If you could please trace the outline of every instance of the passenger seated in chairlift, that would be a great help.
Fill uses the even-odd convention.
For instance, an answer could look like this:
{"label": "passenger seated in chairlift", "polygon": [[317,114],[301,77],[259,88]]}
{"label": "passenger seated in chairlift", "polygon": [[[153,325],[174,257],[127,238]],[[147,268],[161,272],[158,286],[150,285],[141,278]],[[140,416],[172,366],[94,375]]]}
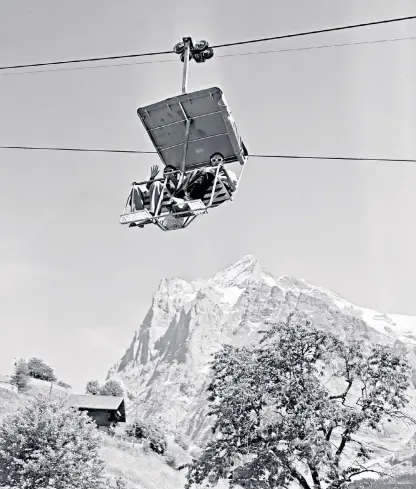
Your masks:
{"label": "passenger seated in chairlift", "polygon": [[[215,153],[210,158],[211,167],[209,167],[199,170],[194,171],[190,176],[186,182],[185,193],[185,198],[188,200],[202,199],[206,194],[211,185],[213,185],[218,166],[224,164],[224,157],[219,153]],[[227,191],[232,195],[236,189],[237,181],[238,180],[234,172],[228,170],[221,166],[218,174],[218,178],[224,185]]]}
{"label": "passenger seated in chairlift", "polygon": [[[163,181],[154,181],[159,172],[159,167],[155,165],[152,166],[149,181],[146,185],[146,191],[145,193],[138,187],[136,182],[133,182],[133,186],[135,186],[132,192],[132,196],[130,204],[132,212],[145,209],[144,203],[146,195],[150,196],[149,212],[154,215],[156,211],[159,200],[163,187]],[[167,178],[166,189],[171,196],[177,190],[177,180],[173,174]],[[164,176],[177,169],[169,165],[164,168]]]}
{"label": "passenger seated in chairlift", "polygon": [[[206,194],[209,188],[214,182],[217,169],[216,167],[224,164],[224,157],[219,153],[214,153],[210,159],[211,167],[196,170],[185,175],[180,187],[178,188],[179,183],[175,173],[178,169],[173,166],[168,164],[163,171],[164,175],[167,179],[165,189],[171,198],[171,204],[180,211],[185,205],[187,200],[193,200],[202,199]],[[149,212],[154,215],[163,189],[163,183],[160,181],[154,181],[159,172],[159,166],[152,166],[149,181],[146,185],[147,189],[147,193],[150,197]],[[221,166],[218,176],[218,179],[222,181],[227,191],[232,195],[236,189],[237,179],[235,173]],[[132,212],[144,209],[145,195],[135,182],[130,203]]]}
{"label": "passenger seated in chairlift", "polygon": [[[221,166],[218,177],[222,182],[228,192],[232,195],[235,191],[238,181],[237,177],[233,171],[227,169],[223,166]],[[220,153],[216,153],[211,156],[210,161],[212,167],[205,171],[210,175],[214,175],[211,178],[213,184],[215,178],[216,168],[220,165],[224,165],[224,156]]]}
{"label": "passenger seated in chairlift", "polygon": [[[155,214],[163,188],[163,183],[160,181],[154,181],[159,172],[159,167],[155,165],[151,167],[151,172],[149,180],[146,186],[145,192],[143,192],[136,182],[133,182],[133,187],[128,204],[132,212],[138,211],[146,209],[144,204],[146,196],[149,196],[150,200],[148,211],[153,215]],[[172,182],[169,177],[166,186],[166,190],[171,194],[177,189],[177,182]],[[170,171],[175,170],[175,168],[166,166],[164,170],[164,175]],[[143,223],[137,225],[140,227],[144,227]]]}
{"label": "passenger seated in chairlift", "polygon": [[[203,199],[211,185],[214,183],[217,167],[224,164],[224,157],[219,153],[214,153],[210,158],[211,167],[195,170],[185,175],[180,187],[178,189],[178,181],[175,175],[169,176],[170,187],[168,189],[172,197],[172,202],[176,204],[183,204],[188,200],[192,200]],[[238,180],[234,172],[228,170],[221,166],[218,175],[218,180],[221,180],[228,192],[232,195],[235,191]],[[178,170],[173,166],[167,165],[164,170],[164,174],[168,175],[170,171]]]}

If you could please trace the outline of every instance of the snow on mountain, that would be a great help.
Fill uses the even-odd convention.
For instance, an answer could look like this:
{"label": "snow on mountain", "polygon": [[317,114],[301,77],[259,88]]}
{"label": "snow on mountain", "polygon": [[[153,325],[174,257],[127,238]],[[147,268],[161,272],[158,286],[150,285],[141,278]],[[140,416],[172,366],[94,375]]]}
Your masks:
{"label": "snow on mountain", "polygon": [[[258,329],[263,329],[267,321],[275,322],[286,318],[293,310],[297,319],[311,319],[316,326],[334,332],[342,338],[353,337],[361,339],[368,345],[375,343],[391,344],[408,356],[416,373],[416,317],[380,313],[354,305],[338,295],[300,279],[284,276],[276,279],[263,269],[255,256],[247,255],[207,279],[199,278],[191,281],[175,278],[162,280],[149,310],[122,359],[110,369],[108,377],[120,379],[134,399],[127,407],[131,415],[136,411],[149,418],[159,418],[169,432],[177,431],[197,444],[203,443],[210,435],[210,420],[207,416],[206,390],[208,383],[209,363],[213,355],[225,342],[237,346],[258,343]],[[391,422],[382,438],[370,432],[364,435],[377,447],[375,455],[381,459],[400,449],[412,440],[414,428]],[[412,400],[407,412],[416,418],[416,375],[413,374]]]}

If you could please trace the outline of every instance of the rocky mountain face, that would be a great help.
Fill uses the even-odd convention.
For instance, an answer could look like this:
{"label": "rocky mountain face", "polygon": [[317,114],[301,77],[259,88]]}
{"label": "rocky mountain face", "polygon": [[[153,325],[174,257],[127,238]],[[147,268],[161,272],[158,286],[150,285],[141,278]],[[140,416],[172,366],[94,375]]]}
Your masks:
{"label": "rocky mountain face", "polygon": [[[275,278],[265,271],[254,256],[248,255],[208,279],[196,279],[189,282],[179,278],[163,279],[147,314],[122,359],[110,369],[108,377],[121,380],[134,401],[129,402],[128,410],[133,416],[135,411],[149,418],[159,418],[171,432],[179,432],[200,446],[210,434],[210,420],[207,416],[206,390],[209,378],[209,363],[213,355],[225,342],[238,346],[258,343],[258,329],[265,329],[265,323],[283,320],[294,310],[296,319],[310,319],[316,327],[334,332],[341,338],[359,338],[368,345],[376,343],[393,345],[408,357],[414,369],[411,402],[407,413],[416,419],[416,317],[384,314],[356,306],[336,294],[302,280],[286,276]],[[387,426],[383,435],[370,433],[365,434],[376,448],[376,458],[382,461],[396,452],[405,450],[407,454],[413,448],[415,427],[394,421]]]}

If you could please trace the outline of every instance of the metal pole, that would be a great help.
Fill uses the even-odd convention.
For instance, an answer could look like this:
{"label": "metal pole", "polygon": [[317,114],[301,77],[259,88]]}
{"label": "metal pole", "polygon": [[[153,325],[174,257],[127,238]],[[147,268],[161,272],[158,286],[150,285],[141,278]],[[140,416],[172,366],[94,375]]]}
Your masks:
{"label": "metal pole", "polygon": [[215,175],[215,176],[212,189],[211,197],[209,202],[208,207],[211,207],[214,197],[216,189],[217,181],[218,181],[218,177],[221,165],[218,165]]}
{"label": "metal pole", "polygon": [[186,166],[186,159],[189,140],[190,125],[190,121],[188,118],[186,122],[185,135],[184,148],[182,161],[181,164],[181,171],[180,178],[178,184],[178,188],[180,188],[182,184],[185,172]]}
{"label": "metal pole", "polygon": [[189,67],[189,63],[190,47],[190,43],[191,42],[187,41],[185,42],[184,61],[183,73],[182,90],[182,94],[188,93],[187,92],[188,75]]}
{"label": "metal pole", "polygon": [[[167,182],[167,177],[165,177],[165,178],[162,189],[161,194],[160,194],[156,210],[155,211],[154,216],[158,216],[159,210],[161,209],[161,205],[163,201]],[[136,415],[137,417],[137,412]],[[136,406],[137,408],[137,405]]]}
{"label": "metal pole", "polygon": [[[188,75],[189,69],[189,61],[190,55],[191,41],[188,37],[187,39],[183,39],[185,45],[184,56],[183,78],[182,85],[182,94],[186,94],[187,92]],[[185,136],[184,149],[183,156],[181,164],[181,172],[178,184],[178,190],[181,186],[183,181],[186,165],[187,148],[188,146],[190,125],[190,121],[186,115],[183,108],[181,104],[180,103],[182,111],[186,118],[186,123]]]}

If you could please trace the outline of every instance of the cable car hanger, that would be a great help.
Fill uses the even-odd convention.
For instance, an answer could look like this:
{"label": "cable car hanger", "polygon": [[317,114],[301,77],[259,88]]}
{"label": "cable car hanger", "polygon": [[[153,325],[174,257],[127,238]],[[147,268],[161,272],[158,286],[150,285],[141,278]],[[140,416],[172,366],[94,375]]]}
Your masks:
{"label": "cable car hanger", "polygon": [[[208,209],[218,206],[233,199],[241,178],[244,166],[248,159],[248,152],[239,134],[221,88],[213,87],[188,93],[189,62],[193,59],[197,63],[205,62],[213,57],[214,51],[205,40],[194,43],[190,37],[185,37],[173,47],[183,63],[182,94],[139,108],[137,113],[164,166],[163,177],[156,178],[159,172],[158,166],[152,166],[149,180],[133,183],[120,218],[120,223],[142,228],[148,224],[154,224],[164,231],[182,229],[188,226],[198,215],[208,213]],[[238,161],[242,167],[238,178],[227,166]]]}

